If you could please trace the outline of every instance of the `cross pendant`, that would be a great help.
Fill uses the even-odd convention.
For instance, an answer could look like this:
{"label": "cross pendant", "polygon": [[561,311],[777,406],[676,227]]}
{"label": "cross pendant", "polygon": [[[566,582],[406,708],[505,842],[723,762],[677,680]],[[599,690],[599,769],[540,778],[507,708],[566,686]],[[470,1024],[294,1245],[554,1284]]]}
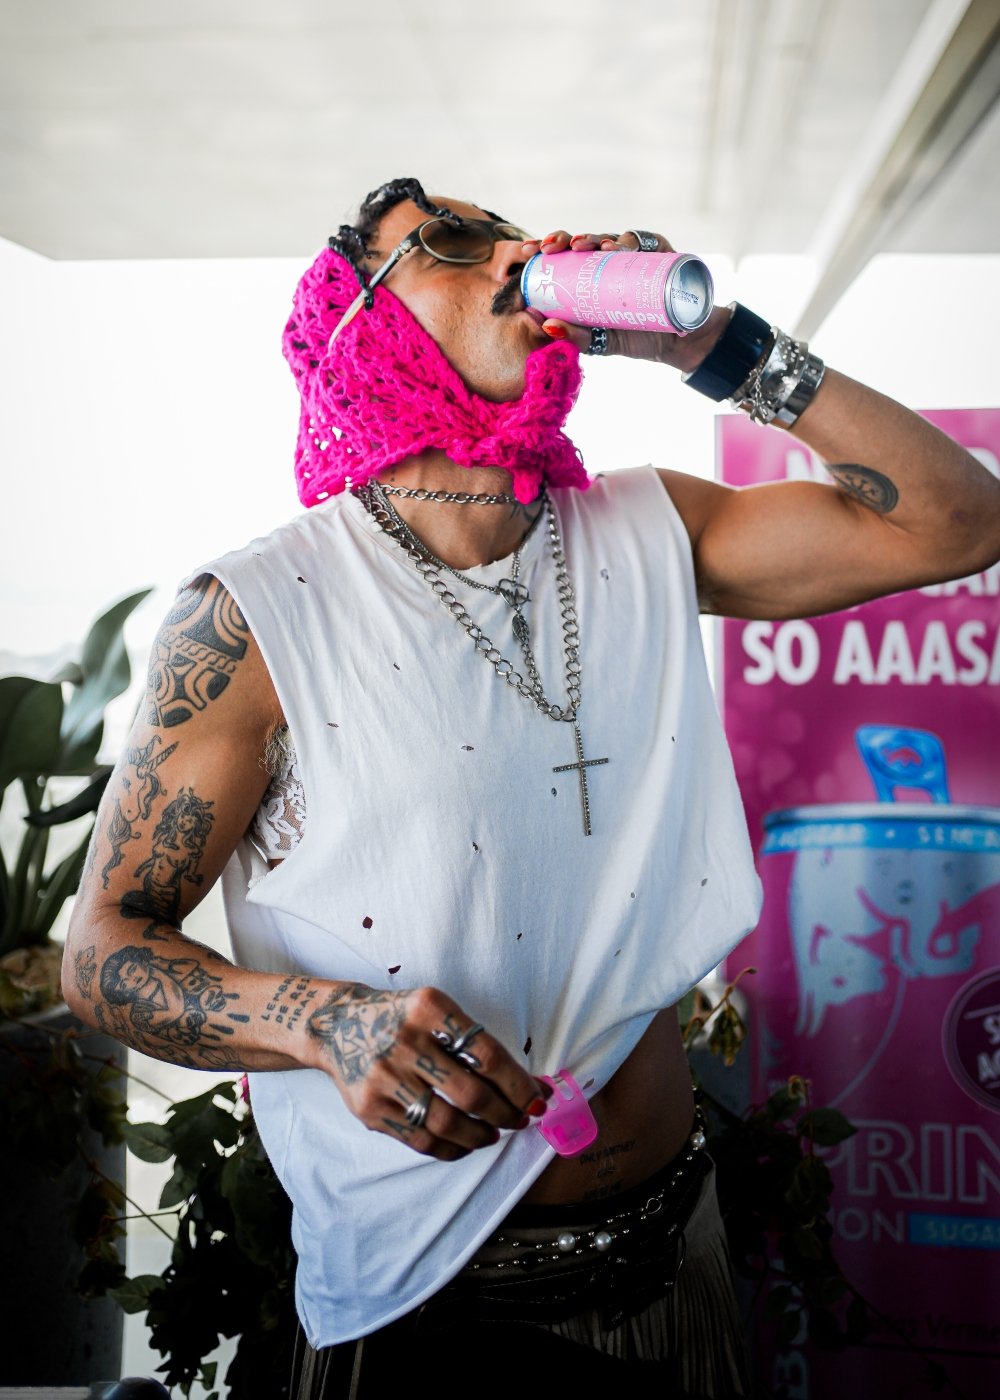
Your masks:
{"label": "cross pendant", "polygon": [[584,834],[589,837],[592,833],[588,785],[586,769],[591,766],[597,766],[609,763],[609,758],[589,759],[585,758],[582,737],[579,725],[574,723],[574,730],[577,754],[577,762],[556,766],[551,770],[556,773],[567,771],[577,771],[579,776],[583,815]]}

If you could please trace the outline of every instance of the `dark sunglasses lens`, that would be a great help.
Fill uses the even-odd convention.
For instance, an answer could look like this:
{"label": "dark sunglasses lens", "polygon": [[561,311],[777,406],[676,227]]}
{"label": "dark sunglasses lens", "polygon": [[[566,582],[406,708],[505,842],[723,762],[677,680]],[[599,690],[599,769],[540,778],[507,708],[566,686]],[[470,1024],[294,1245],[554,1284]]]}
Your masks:
{"label": "dark sunglasses lens", "polygon": [[480,225],[468,224],[456,226],[441,219],[428,224],[422,231],[422,241],[427,250],[442,258],[474,261],[485,260],[491,255],[493,242],[487,230]]}

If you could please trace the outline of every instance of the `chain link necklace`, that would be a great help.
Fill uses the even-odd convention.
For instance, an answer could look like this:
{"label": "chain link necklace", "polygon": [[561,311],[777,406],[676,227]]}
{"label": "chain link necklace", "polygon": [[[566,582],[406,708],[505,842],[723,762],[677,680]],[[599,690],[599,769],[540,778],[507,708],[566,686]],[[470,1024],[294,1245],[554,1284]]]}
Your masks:
{"label": "chain link necklace", "polygon": [[[550,550],[556,570],[557,593],[562,622],[567,703],[563,707],[546,698],[530,641],[530,631],[518,604],[504,597],[515,610],[514,631],[525,661],[528,679],[506,658],[477,624],[441,576],[442,568],[474,586],[500,594],[500,587],[484,585],[464,577],[435,558],[391,506],[380,483],[370,480],[354,492],[382,531],[401,548],[442,605],[472,640],[477,650],[493,667],[496,674],[548,719],[573,725],[577,757],[576,762],[553,767],[552,772],[577,772],[580,784],[584,835],[592,834],[587,768],[607,764],[608,758],[586,759],[578,717],[581,704],[582,671],[579,658],[580,640],[574,590],[570,579],[557,520],[551,499],[543,487],[542,498]],[[517,627],[518,617],[524,625]]]}
{"label": "chain link necklace", "polygon": [[[523,649],[528,648],[526,656],[530,656],[530,628],[523,611],[524,605],[530,601],[529,590],[519,579],[523,548],[533,533],[542,515],[540,509],[514,552],[510,576],[502,579],[496,585],[484,583],[449,565],[431,552],[400,516],[390,502],[384,499],[389,493],[383,483],[373,482],[373,493],[385,507],[397,532],[401,532],[409,542],[439,569],[443,569],[473,588],[490,592],[502,598],[513,611],[512,628],[515,637]],[[529,664],[534,664],[532,656]]]}
{"label": "chain link necklace", "polygon": [[379,482],[382,492],[386,495],[409,499],[465,505],[485,505],[518,504],[517,498],[510,493],[495,494],[452,492],[422,488],[403,488]]}

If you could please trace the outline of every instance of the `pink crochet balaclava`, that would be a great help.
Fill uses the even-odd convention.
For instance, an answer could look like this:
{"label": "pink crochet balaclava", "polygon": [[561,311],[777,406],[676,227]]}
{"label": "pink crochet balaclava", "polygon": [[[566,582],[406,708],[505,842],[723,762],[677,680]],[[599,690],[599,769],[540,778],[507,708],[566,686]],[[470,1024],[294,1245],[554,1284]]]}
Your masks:
{"label": "pink crochet balaclava", "polygon": [[294,462],[300,500],[309,507],[424,449],[437,448],[462,467],[496,467],[510,472],[518,501],[533,501],[543,483],[586,489],[589,483],[580,452],[561,430],[580,388],[581,372],[577,347],[558,341],[531,351],[526,360],[524,393],[515,401],[495,404],[470,391],[432,338],[386,285],[375,288],[373,309],[359,311],[328,350],[329,336],[360,289],[355,273],[346,259],[329,247],[321,252],[298,284],[282,347],[298,385],[303,405]]}

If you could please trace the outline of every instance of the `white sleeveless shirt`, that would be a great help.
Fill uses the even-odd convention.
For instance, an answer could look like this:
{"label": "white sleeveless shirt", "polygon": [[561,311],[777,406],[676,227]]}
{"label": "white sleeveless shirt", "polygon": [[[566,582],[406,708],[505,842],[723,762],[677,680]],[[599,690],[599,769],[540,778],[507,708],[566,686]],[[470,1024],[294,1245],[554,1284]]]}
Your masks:
{"label": "white sleeveless shirt", "polygon": [[[568,1068],[590,1095],[601,1089],[634,1047],[657,1011],[671,1004],[720,961],[757,921],[760,899],[743,810],[704,664],[687,531],[653,470],[644,468],[598,477],[588,492],[552,491],[580,621],[582,677],[580,720],[586,756],[610,759],[588,773],[593,834],[584,835],[579,777],[553,768],[576,760],[573,727],[542,715],[498,677],[402,553],[351,494],[337,496],[246,547],[203,566],[228,588],[245,615],[273,679],[300,766],[308,820],[302,840],[273,871],[248,837],[240,842],[222,878],[235,961],[256,969],[362,982],[376,988],[440,987],[536,1074]],[[364,1336],[411,1310],[446,1284],[518,1200],[554,1155],[533,1126],[451,1164],[430,1159],[358,1122],[321,1070],[253,1074],[253,1107],[267,1152],[293,1203],[297,1309],[313,1347]],[[553,564],[543,521],[523,547],[521,578],[532,595],[526,611],[546,696],[565,702],[563,642]],[[510,609],[498,595],[448,580],[480,627],[517,664]],[[466,571],[492,585],[509,573],[510,559]]]}

